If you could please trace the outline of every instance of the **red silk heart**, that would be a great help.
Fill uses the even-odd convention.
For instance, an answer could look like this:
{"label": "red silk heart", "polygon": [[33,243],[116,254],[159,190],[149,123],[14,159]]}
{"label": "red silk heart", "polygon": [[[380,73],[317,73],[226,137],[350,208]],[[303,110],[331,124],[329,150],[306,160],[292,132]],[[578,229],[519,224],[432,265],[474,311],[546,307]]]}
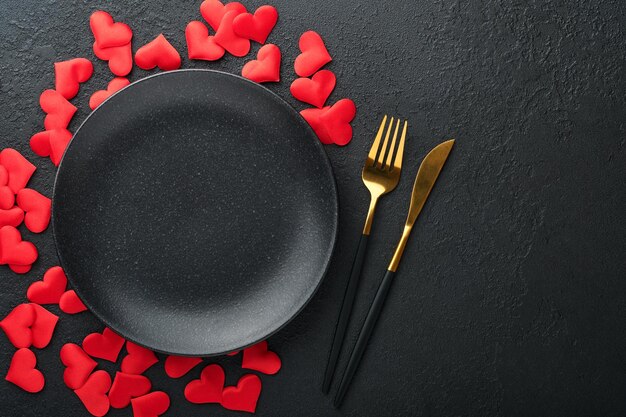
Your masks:
{"label": "red silk heart", "polygon": [[200,11],[203,18],[207,21],[214,31],[217,31],[225,14],[230,11],[235,11],[239,14],[247,12],[246,8],[240,2],[231,2],[225,5],[218,0],[204,0],[200,7]]}
{"label": "red silk heart", "polygon": [[158,359],[154,353],[154,352],[148,349],[127,341],[126,343],[126,347],[128,354],[122,361],[121,368],[122,372],[129,374],[141,374],[158,362]]}
{"label": "red silk heart", "polygon": [[150,70],[156,67],[165,71],[177,69],[181,67],[181,58],[178,52],[167,40],[161,33],[152,41],[138,49],[135,55],[135,63],[141,68],[145,70]]}
{"label": "red silk heart", "polygon": [[171,355],[166,358],[164,367],[167,375],[171,378],[179,378],[183,376],[200,363],[202,362],[202,358],[192,357],[185,357],[179,356]]}
{"label": "red silk heart", "polygon": [[110,407],[110,403],[107,394],[111,386],[111,379],[109,374],[103,370],[98,370],[89,376],[86,382],[79,388],[74,391],[86,408],[88,412],[97,417],[101,417],[108,413]]}
{"label": "red silk heart", "polygon": [[324,43],[319,34],[313,31],[307,31],[302,34],[299,41],[299,47],[302,53],[297,57],[294,63],[295,73],[301,77],[308,77],[312,75],[327,63],[331,62],[332,58],[328,52]]}
{"label": "red silk heart", "polygon": [[10,342],[17,348],[27,348],[31,346],[32,342],[32,332],[31,327],[36,318],[36,313],[31,304],[24,303],[17,306],[0,322],[0,326],[7,336]]}
{"label": "red silk heart", "polygon": [[294,98],[319,108],[323,107],[336,84],[336,78],[333,72],[326,70],[317,71],[311,78],[299,78],[293,81],[290,87],[290,91]]}
{"label": "red silk heart", "polygon": [[15,195],[11,189],[8,186],[4,185],[0,187],[0,209],[5,210],[9,210],[14,207],[15,201]]}
{"label": "red silk heart", "polygon": [[196,60],[202,60],[213,61],[219,59],[224,55],[225,51],[221,46],[216,43],[213,36],[209,36],[208,28],[201,21],[192,21],[186,26],[185,35],[188,51],[188,58]]}
{"label": "red silk heart", "polygon": [[100,48],[108,48],[126,45],[130,43],[133,35],[130,27],[122,22],[114,23],[114,21],[110,14],[104,11],[95,11],[90,17],[90,28]]}
{"label": "red silk heart", "polygon": [[131,399],[131,404],[134,417],[157,417],[166,412],[170,405],[170,398],[165,392],[159,391],[155,391],[140,397]]}
{"label": "red silk heart", "polygon": [[126,341],[121,337],[108,328],[105,328],[102,334],[98,333],[93,333],[85,337],[82,343],[82,346],[86,353],[93,357],[103,359],[112,362],[116,362],[119,354]]}
{"label": "red silk heart", "polygon": [[45,380],[43,374],[35,368],[37,360],[35,354],[30,350],[26,348],[21,348],[15,352],[12,359],[5,379],[26,391],[32,393],[36,393],[42,390],[45,384]]}
{"label": "red silk heart", "polygon": [[51,161],[57,166],[58,166],[66,148],[73,136],[71,132],[66,129],[56,129],[52,130],[48,130],[37,133],[31,137],[30,144],[31,149],[39,156],[45,157],[50,156]]}
{"label": "red silk heart", "polygon": [[41,233],[47,228],[50,220],[51,210],[51,200],[33,189],[25,188],[18,192],[17,197],[17,204],[25,213],[24,223],[29,230],[34,233]]}
{"label": "red silk heart", "polygon": [[280,79],[280,71],[281,53],[279,48],[275,45],[271,44],[267,44],[259,49],[257,56],[257,60],[253,60],[246,63],[242,69],[242,76],[258,83],[267,82],[278,82]]}
{"label": "red silk heart", "polygon": [[5,226],[0,229],[0,264],[5,264],[25,266],[34,263],[37,258],[38,254],[36,247],[30,242],[22,241],[21,233],[14,226]]}
{"label": "red silk heart", "polygon": [[222,19],[218,29],[214,37],[214,41],[232,55],[239,57],[247,55],[250,50],[250,41],[237,35],[233,29],[233,20],[241,13],[234,10],[226,13]]}
{"label": "red silk heart", "polygon": [[99,106],[100,104],[114,93],[120,90],[126,86],[130,84],[130,82],[127,78],[121,77],[114,77],[108,84],[106,90],[101,90],[94,92],[91,96],[89,100],[89,107],[93,110]]}
{"label": "red silk heart", "polygon": [[124,408],[130,404],[132,398],[143,396],[149,392],[151,388],[151,382],[147,377],[140,375],[136,375],[120,372],[116,372],[111,388],[108,395],[111,407],[116,408]]}
{"label": "red silk heart", "polygon": [[262,386],[260,378],[258,376],[251,374],[246,374],[238,382],[236,387],[228,387],[223,390],[221,403],[223,407],[230,410],[243,411],[254,413],[256,409],[257,402],[260,395]]}
{"label": "red silk heart", "polygon": [[66,129],[77,110],[77,108],[58,92],[54,90],[48,89],[43,92],[40,96],[40,106],[46,114],[44,121],[45,130]]}
{"label": "red silk heart", "polygon": [[100,47],[97,42],[94,42],[93,47],[94,54],[101,60],[108,61],[108,65],[111,72],[117,76],[123,77],[129,74],[133,66],[133,61],[132,48],[130,43],[124,45],[106,48]]}
{"label": "red silk heart", "polygon": [[[23,210],[16,206],[8,210],[0,209],[0,228],[6,226],[18,227],[22,223],[24,218],[24,214]],[[1,259],[1,253],[0,256]]]}
{"label": "red silk heart", "polygon": [[67,279],[63,269],[58,265],[47,270],[43,276],[43,280],[32,283],[27,290],[27,297],[30,302],[40,304],[58,304],[61,297],[65,291],[67,283]]}
{"label": "red silk heart", "polygon": [[184,393],[185,397],[189,402],[197,404],[212,403],[220,403],[222,399],[222,395],[225,379],[225,374],[221,366],[215,364],[206,366],[202,371],[200,378],[189,382],[185,388]]}
{"label": "red silk heart", "polygon": [[314,131],[318,137],[321,143],[326,144],[331,144],[333,143],[328,132],[323,124],[320,119],[321,115],[330,109],[330,106],[327,106],[320,109],[316,108],[305,109],[300,112],[301,116],[304,118]]}
{"label": "red silk heart", "polygon": [[263,341],[245,349],[243,353],[242,368],[249,369],[272,375],[277,373],[281,367],[281,361],[277,354],[268,350],[268,346],[267,341]]}
{"label": "red silk heart", "polygon": [[62,311],[67,314],[76,314],[87,310],[87,308],[77,296],[74,290],[67,290],[61,297],[59,301],[59,306]]}
{"label": "red silk heart", "polygon": [[93,65],[87,58],[76,58],[67,61],[57,62],[54,64],[55,78],[55,89],[64,97],[69,100],[75,97],[79,90],[79,84],[87,81],[93,75]]}
{"label": "red silk heart", "polygon": [[90,356],[85,353],[81,347],[73,343],[67,343],[61,348],[60,355],[61,361],[66,367],[63,374],[64,381],[67,387],[73,390],[81,388],[85,383],[93,370],[96,368],[97,364]]}
{"label": "red silk heart", "polygon": [[352,127],[350,123],[354,118],[356,114],[356,107],[353,101],[349,99],[341,99],[320,115],[320,120],[327,131],[333,143],[340,146],[344,146],[348,144],[352,137]]}
{"label": "red silk heart", "polygon": [[278,12],[273,6],[265,5],[258,8],[254,14],[248,13],[243,13],[237,16],[233,22],[233,29],[238,36],[255,41],[261,44],[264,44],[276,24],[278,17]]}
{"label": "red silk heart", "polygon": [[20,189],[25,187],[36,169],[36,167],[25,158],[17,151],[11,148],[6,148],[0,152],[0,163],[6,170],[8,174],[8,180],[7,184],[16,195]]}
{"label": "red silk heart", "polygon": [[42,349],[46,347],[50,342],[54,332],[59,317],[57,316],[38,304],[32,303],[31,304],[35,312],[35,320],[31,326],[32,336],[32,345],[37,348]]}

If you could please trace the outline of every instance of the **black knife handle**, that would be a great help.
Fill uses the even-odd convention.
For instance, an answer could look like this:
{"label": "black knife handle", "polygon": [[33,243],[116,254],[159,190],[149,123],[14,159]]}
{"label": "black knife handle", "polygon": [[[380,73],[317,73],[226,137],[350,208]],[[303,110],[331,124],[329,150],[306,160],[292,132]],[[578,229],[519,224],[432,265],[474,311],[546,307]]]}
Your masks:
{"label": "black knife handle", "polygon": [[366,251],[368,240],[368,235],[363,234],[360,239],[345,292],[331,347],[322,386],[323,393],[328,394],[335,371],[340,352],[344,341],[345,335],[357,290]]}
{"label": "black knife handle", "polygon": [[334,401],[334,406],[338,408],[341,404],[359,364],[383,307],[394,276],[395,272],[387,270],[383,280],[380,285],[373,302],[369,310],[358,338],[349,360]]}

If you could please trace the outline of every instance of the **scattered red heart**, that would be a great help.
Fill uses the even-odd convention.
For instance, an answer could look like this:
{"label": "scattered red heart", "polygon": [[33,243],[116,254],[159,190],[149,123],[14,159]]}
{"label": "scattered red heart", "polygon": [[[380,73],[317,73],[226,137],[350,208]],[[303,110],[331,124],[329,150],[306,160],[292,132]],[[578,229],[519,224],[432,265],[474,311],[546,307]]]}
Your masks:
{"label": "scattered red heart", "polygon": [[222,399],[222,395],[225,379],[225,374],[223,368],[215,363],[204,368],[201,373],[200,379],[194,380],[188,383],[184,391],[185,398],[189,401],[196,404],[213,403],[221,403]]}
{"label": "scattered red heart", "polygon": [[15,352],[12,359],[5,379],[26,391],[32,393],[36,393],[42,390],[45,384],[45,380],[43,375],[39,370],[35,368],[37,360],[35,354],[30,350],[26,348],[21,348]]}
{"label": "scattered red heart", "polygon": [[222,58],[225,53],[225,49],[215,42],[214,36],[209,36],[208,28],[201,21],[192,21],[186,26],[185,34],[188,51],[188,56],[190,59],[212,61]]}
{"label": "scattered red heart", "polygon": [[123,358],[121,366],[122,372],[129,374],[141,374],[158,362],[158,359],[154,353],[155,352],[131,342],[127,341],[126,344],[128,355]]}
{"label": "scattered red heart", "polygon": [[0,165],[6,169],[8,176],[8,182],[1,185],[8,185],[15,194],[25,187],[36,169],[36,167],[25,158],[17,151],[11,148],[6,148],[0,152]]}
{"label": "scattered red heart", "polygon": [[257,60],[253,60],[246,63],[242,69],[242,76],[258,83],[269,82],[278,82],[280,79],[280,71],[281,53],[279,48],[275,45],[271,44],[267,44],[260,48],[257,55]]}
{"label": "scattered red heart", "polygon": [[263,341],[245,349],[243,353],[242,368],[254,370],[267,374],[275,374],[281,369],[281,361],[277,354],[268,350],[268,345],[267,341]]}
{"label": "scattered red heart", "polygon": [[63,269],[58,265],[47,270],[43,276],[43,280],[34,282],[30,285],[27,291],[27,297],[30,302],[40,304],[58,304],[61,297],[65,291],[67,284],[67,279]]}
{"label": "scattered red heart", "polygon": [[326,70],[317,71],[311,78],[299,78],[293,81],[290,87],[291,94],[297,99],[301,101],[312,105],[319,108],[323,107],[336,84],[336,78],[333,72]]}
{"label": "scattered red heart", "polygon": [[178,52],[167,40],[163,34],[159,34],[154,40],[138,49],[135,55],[135,63],[141,68],[145,70],[150,70],[158,67],[162,70],[166,71],[180,68],[181,62],[181,58]]}
{"label": "scattered red heart", "polygon": [[87,308],[78,297],[74,290],[68,290],[61,296],[59,302],[59,306],[62,311],[67,314],[76,314],[87,310]]}
{"label": "scattered red heart", "polygon": [[121,77],[128,75],[131,71],[133,66],[133,59],[131,43],[124,45],[106,48],[100,47],[97,42],[94,42],[93,49],[94,54],[100,59],[108,62],[109,68],[114,75]]}
{"label": "scattered red heart", "polygon": [[240,378],[236,387],[226,387],[222,393],[222,401],[221,403],[223,407],[230,410],[243,411],[254,413],[256,409],[257,402],[260,395],[262,386],[260,378],[258,376],[251,374],[247,374]]}
{"label": "scattered red heart", "polygon": [[214,31],[217,31],[225,14],[230,11],[235,11],[239,14],[248,12],[244,6],[238,2],[231,2],[225,5],[218,0],[204,0],[200,7],[200,11],[203,18],[207,21]]}
{"label": "scattered red heart", "polygon": [[247,55],[250,50],[250,42],[248,39],[238,36],[234,31],[233,26],[233,22],[236,17],[242,13],[235,10],[227,12],[223,17],[214,37],[215,42],[219,45],[223,47],[226,51],[235,56],[240,57]]}
{"label": "scattered red heart", "polygon": [[111,15],[104,11],[95,11],[90,17],[90,28],[100,48],[108,48],[126,45],[130,43],[133,35],[131,28],[127,25],[119,22],[115,23]]}
{"label": "scattered red heart", "polygon": [[127,78],[121,77],[114,77],[108,84],[106,90],[100,90],[93,93],[90,98],[89,103],[90,108],[93,110],[114,93],[120,90],[126,86],[130,84],[130,82]]}
{"label": "scattered red heart", "polygon": [[83,386],[75,390],[74,391],[86,408],[88,412],[97,417],[101,417],[108,413],[110,407],[110,403],[107,394],[111,386],[111,379],[109,374],[103,370],[98,370],[91,374],[83,385]]}
{"label": "scattered red heart", "polygon": [[98,363],[85,353],[81,347],[73,343],[67,343],[61,348],[60,355],[61,361],[66,367],[63,376],[64,381],[67,387],[74,390],[82,387],[85,383],[92,372],[96,367]]}
{"label": "scattered red heart", "polygon": [[166,412],[170,405],[170,398],[165,392],[159,391],[155,391],[140,397],[134,398],[131,401],[132,408],[134,417],[157,417]]}
{"label": "scattered red heart", "polygon": [[125,341],[122,337],[118,335],[108,328],[105,328],[102,333],[93,333],[85,337],[82,343],[82,346],[86,353],[93,357],[103,359],[112,362],[116,362],[119,354],[124,345]]}
{"label": "scattered red heart", "polygon": [[65,98],[69,100],[75,97],[79,90],[79,84],[87,81],[93,75],[93,65],[87,58],[76,58],[70,60],[54,63],[55,79],[55,89]]}
{"label": "scattered red heart", "polygon": [[301,53],[296,59],[294,63],[295,73],[301,77],[308,77],[312,75],[326,64],[331,62],[332,58],[328,52],[323,40],[319,34],[313,31],[307,31],[302,34],[299,41],[299,46]]}
{"label": "scattered red heart", "polygon": [[249,39],[259,43],[264,44],[276,24],[278,17],[278,12],[273,6],[265,5],[258,8],[254,14],[248,13],[241,13],[233,20],[233,29],[235,34],[243,38]]}
{"label": "scattered red heart", "polygon": [[38,256],[38,253],[36,248],[31,242],[23,241],[20,232],[13,226],[3,226],[0,230],[0,265],[5,264],[21,266],[28,266],[35,262]]}
{"label": "scattered red heart", "polygon": [[108,395],[111,407],[116,408],[123,408],[129,405],[132,398],[143,396],[149,392],[152,386],[150,380],[146,377],[142,375],[138,375],[121,372],[116,372],[115,376]]}
{"label": "scattered red heart", "polygon": [[35,320],[31,326],[32,336],[32,345],[37,348],[42,349],[46,347],[50,342],[58,320],[58,316],[57,316],[38,304],[32,303],[31,304],[35,312]]}
{"label": "scattered red heart", "polygon": [[17,197],[17,204],[25,213],[24,223],[29,230],[34,233],[41,233],[47,228],[50,221],[51,209],[51,200],[33,189],[25,188],[18,192]]}
{"label": "scattered red heart", "polygon": [[0,322],[0,327],[5,333],[10,342],[17,348],[29,348],[32,344],[32,332],[31,328],[36,318],[36,312],[31,304],[24,303],[17,306]]}

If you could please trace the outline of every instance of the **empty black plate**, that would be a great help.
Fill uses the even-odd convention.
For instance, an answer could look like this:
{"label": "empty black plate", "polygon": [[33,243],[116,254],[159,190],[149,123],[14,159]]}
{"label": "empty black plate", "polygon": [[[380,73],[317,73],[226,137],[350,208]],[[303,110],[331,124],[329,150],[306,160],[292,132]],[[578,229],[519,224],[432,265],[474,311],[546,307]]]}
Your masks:
{"label": "empty black plate", "polygon": [[183,70],[154,75],[132,84],[105,101],[78,129],[61,163],[55,183],[53,205],[53,229],[60,262],[79,297],[106,325],[130,340],[159,351],[176,354],[206,356],[226,353],[259,342],[283,326],[303,308],[316,290],[327,268],[337,235],[337,199],[335,183],[327,156],[311,129],[293,108],[266,88],[236,76],[215,71]]}

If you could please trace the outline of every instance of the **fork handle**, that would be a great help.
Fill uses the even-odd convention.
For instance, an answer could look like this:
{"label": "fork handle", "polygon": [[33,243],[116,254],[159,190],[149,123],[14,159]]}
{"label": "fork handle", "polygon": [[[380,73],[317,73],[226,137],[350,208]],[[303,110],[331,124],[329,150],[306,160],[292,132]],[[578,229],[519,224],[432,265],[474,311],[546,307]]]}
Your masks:
{"label": "fork handle", "polygon": [[341,404],[348,389],[369,341],[381,312],[386,298],[392,283],[395,272],[387,270],[371,305],[349,360],[334,401],[334,405],[337,409]]}
{"label": "fork handle", "polygon": [[344,340],[357,290],[366,251],[369,235],[363,234],[360,239],[345,292],[338,320],[336,326],[327,364],[322,386],[323,393],[327,394],[334,375],[339,356]]}

